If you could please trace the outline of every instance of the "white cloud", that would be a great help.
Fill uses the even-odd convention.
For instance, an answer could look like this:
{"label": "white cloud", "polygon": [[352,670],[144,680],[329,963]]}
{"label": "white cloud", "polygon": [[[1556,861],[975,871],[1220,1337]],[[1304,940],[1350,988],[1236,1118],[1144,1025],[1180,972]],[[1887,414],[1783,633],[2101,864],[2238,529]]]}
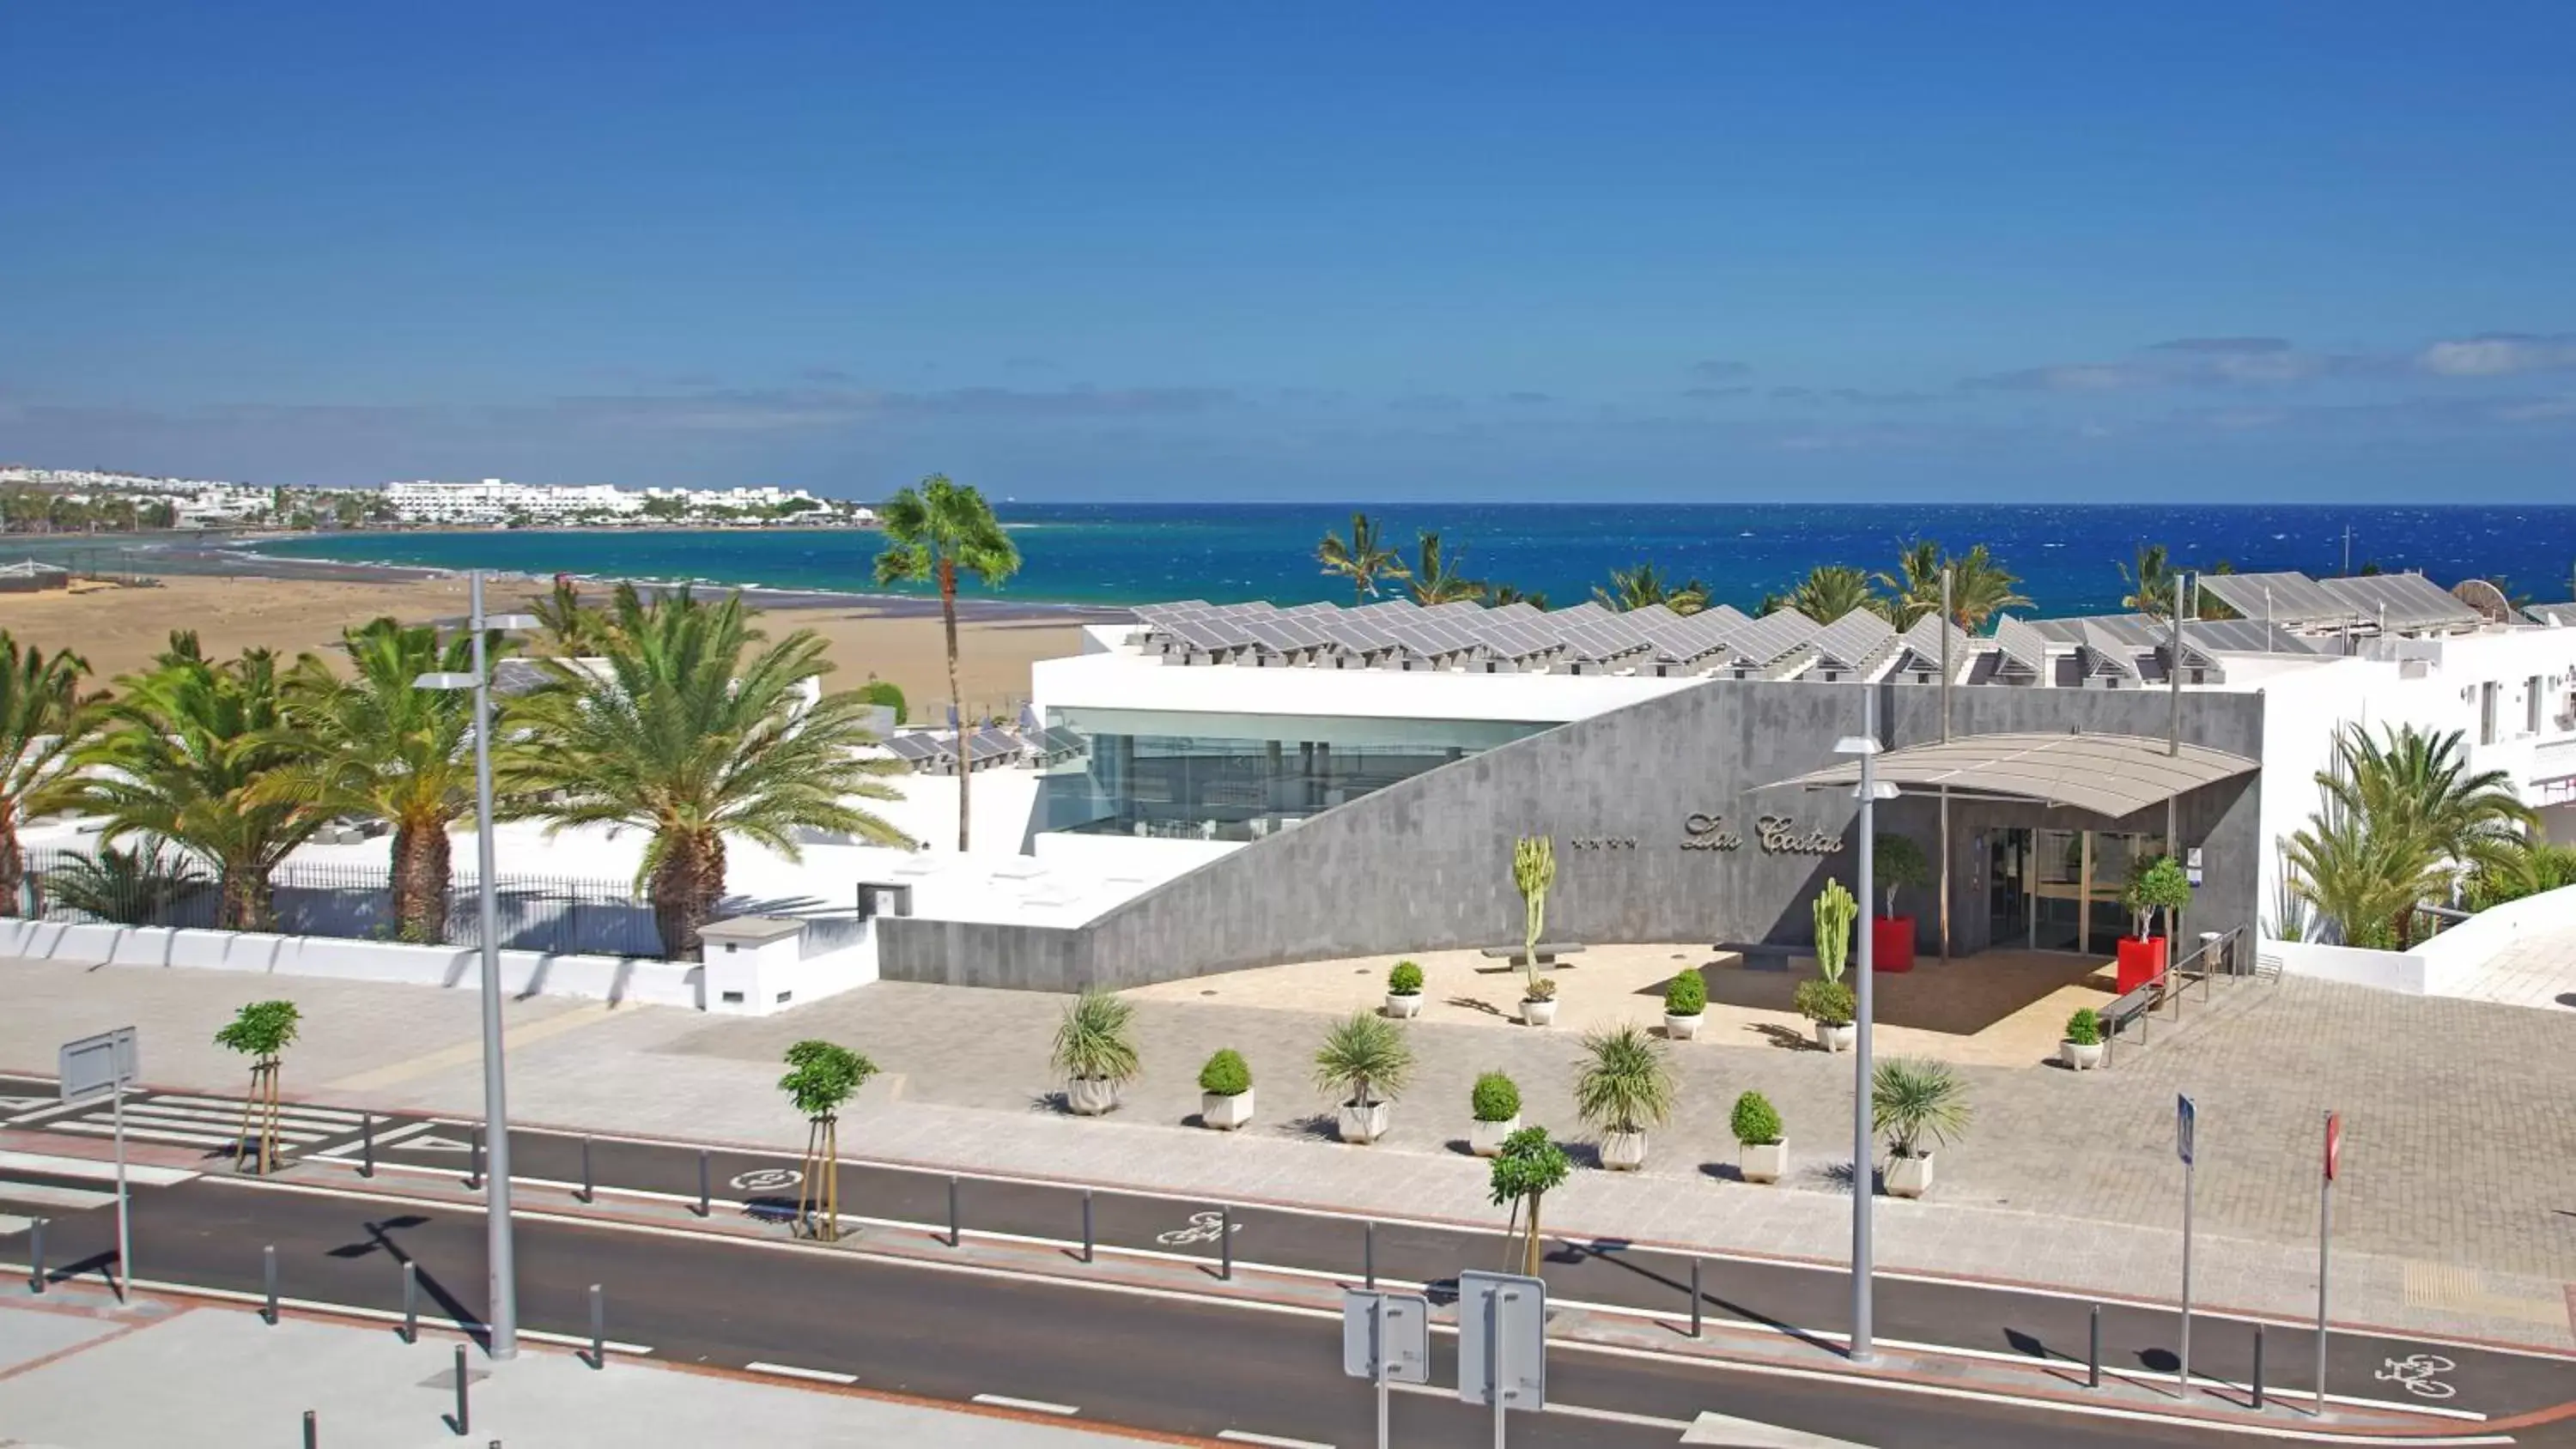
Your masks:
{"label": "white cloud", "polygon": [[2419,355],[2416,362],[2424,371],[2441,376],[2464,377],[2490,377],[2549,371],[2576,370],[2576,335],[2487,334],[2470,338],[2435,342]]}

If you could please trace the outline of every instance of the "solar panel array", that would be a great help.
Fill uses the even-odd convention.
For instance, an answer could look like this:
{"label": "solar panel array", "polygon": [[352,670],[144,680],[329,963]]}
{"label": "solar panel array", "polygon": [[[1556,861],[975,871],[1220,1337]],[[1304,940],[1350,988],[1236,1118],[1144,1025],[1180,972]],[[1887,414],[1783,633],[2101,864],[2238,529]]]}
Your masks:
{"label": "solar panel array", "polygon": [[1818,667],[1843,671],[1860,671],[1873,664],[1894,645],[1898,637],[1892,625],[1879,615],[1866,609],[1856,608],[1814,635],[1811,642],[1817,653]]}
{"label": "solar panel array", "polygon": [[2200,587],[2246,618],[2294,627],[2349,625],[2359,620],[2353,603],[2336,595],[2305,574],[2296,572],[2200,575]]}
{"label": "solar panel array", "polygon": [[2361,620],[2377,624],[2389,631],[2473,628],[2485,622],[2479,611],[2419,573],[2401,573],[2334,578],[2318,581],[2320,588],[2345,602]]}
{"label": "solar panel array", "polygon": [[1782,637],[1802,641],[1822,627],[1790,611],[1755,620],[1728,606],[1682,615],[1662,605],[1621,612],[1590,602],[1559,610],[1541,610],[1522,602],[1491,609],[1470,601],[1423,607],[1400,599],[1351,608],[1319,603],[1284,609],[1265,603],[1219,605],[1193,600],[1137,608],[1148,651],[1179,662],[1318,664],[1413,662],[1448,667],[1495,661],[1521,668],[1673,666],[1707,668],[1744,652],[1738,640],[1751,637],[1758,652]]}

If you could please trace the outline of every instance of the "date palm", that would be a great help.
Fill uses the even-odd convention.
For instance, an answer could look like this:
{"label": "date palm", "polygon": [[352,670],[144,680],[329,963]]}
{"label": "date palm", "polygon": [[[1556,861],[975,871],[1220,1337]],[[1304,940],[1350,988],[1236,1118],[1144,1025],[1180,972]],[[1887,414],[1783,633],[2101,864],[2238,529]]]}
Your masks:
{"label": "date palm", "polygon": [[1385,544],[1376,522],[1363,512],[1354,512],[1348,540],[1329,531],[1318,544],[1316,556],[1325,574],[1349,578],[1354,586],[1355,607],[1380,592],[1380,580],[1407,580],[1412,574],[1397,552]]}
{"label": "date palm", "polygon": [[850,801],[895,798],[878,777],[901,767],[891,760],[862,758],[868,706],[857,691],[826,694],[807,705],[806,686],[830,670],[820,636],[806,629],[771,644],[754,628],[738,594],[710,603],[681,590],[644,602],[631,586],[619,586],[595,671],[552,658],[538,661],[545,679],[521,699],[516,727],[498,765],[510,815],[547,819],[552,829],[593,825],[631,826],[650,834],[637,881],[650,898],[665,949],[679,959],[697,950],[700,930],[725,892],[727,838],[749,839],[796,861],[799,830],[845,832],[886,844],[908,844],[901,831]]}
{"label": "date palm", "polygon": [[1485,592],[1485,585],[1464,575],[1459,569],[1465,550],[1445,551],[1439,532],[1421,529],[1418,533],[1418,560],[1411,570],[1412,584],[1410,594],[1415,603],[1427,606],[1477,599]]}
{"label": "date palm", "polygon": [[[1610,609],[1623,612],[1664,604],[1670,605],[1675,592],[1652,562],[1641,562],[1631,569],[1612,569],[1608,587],[1595,587],[1593,594],[1595,600]],[[1696,611],[1677,609],[1676,613]]]}
{"label": "date palm", "polygon": [[963,738],[965,717],[958,675],[959,648],[956,604],[960,572],[971,574],[986,587],[997,588],[1018,570],[1021,561],[1016,546],[976,487],[954,483],[943,474],[934,474],[902,490],[879,511],[886,544],[875,560],[875,577],[880,584],[929,581],[936,585],[942,611],[951,711],[958,729],[958,851],[969,847],[971,772]]}
{"label": "date palm", "polygon": [[[423,944],[444,941],[451,876],[450,832],[474,807],[471,692],[415,688],[414,680],[425,673],[463,673],[472,669],[472,633],[457,631],[442,641],[436,628],[381,618],[343,633],[351,673],[344,679],[320,659],[307,655],[285,681],[288,730],[301,745],[300,757],[265,776],[254,793],[298,805],[325,818],[360,817],[391,826],[391,918],[401,940]],[[496,658],[507,642],[495,633],[486,644]],[[496,738],[507,731],[507,709],[496,715]]]}
{"label": "date palm", "polygon": [[1487,583],[1480,601],[1488,608],[1498,608],[1517,603],[1525,603],[1543,612],[1549,607],[1547,597],[1543,592],[1525,591],[1513,585],[1504,583]]}
{"label": "date palm", "polygon": [[1879,573],[1878,581],[1893,593],[1893,623],[1904,629],[1942,607],[1944,570],[1950,574],[1950,619],[1963,630],[1974,634],[1995,615],[2011,608],[2027,606],[2031,600],[2015,591],[2019,580],[1993,560],[1985,544],[1978,544],[1961,556],[1947,556],[1938,541],[1918,540],[1905,545],[1896,571]]}
{"label": "date palm", "polygon": [[1889,604],[1872,589],[1869,577],[1861,568],[1831,564],[1815,566],[1788,597],[1786,604],[1816,620],[1829,623],[1840,620],[1857,609],[1885,615]]}
{"label": "date palm", "polygon": [[2376,828],[2364,813],[2330,802],[2284,848],[2289,895],[2314,907],[2339,944],[2392,949],[2403,945],[2401,924],[2419,904],[2441,890],[2447,877],[2421,838],[2403,831]]}
{"label": "date palm", "polygon": [[150,670],[121,678],[119,696],[101,709],[104,727],[73,754],[83,774],[65,787],[64,802],[105,819],[102,844],[134,837],[164,840],[204,863],[215,876],[218,892],[217,929],[262,930],[271,924],[270,873],[327,818],[262,788],[269,773],[305,762],[311,746],[289,729],[284,681],[272,652],[254,648],[227,662],[204,659],[195,634],[181,630]]}
{"label": "date palm", "polygon": [[2463,731],[2428,733],[2411,726],[2384,727],[2376,738],[2358,726],[2347,726],[2336,739],[2336,768],[2316,774],[2317,786],[2341,809],[2360,815],[2373,831],[2417,839],[2434,860],[2469,869],[2505,868],[2537,826],[2537,815],[2516,796],[2511,775],[2503,770],[2472,771],[2466,757]]}
{"label": "date palm", "polygon": [[2180,574],[2172,565],[2166,545],[2141,543],[2136,550],[2134,564],[2121,564],[2121,574],[2130,591],[2122,600],[2122,607],[2160,619],[2170,617]]}
{"label": "date palm", "polygon": [[25,859],[18,835],[19,826],[29,815],[43,813],[58,801],[74,753],[95,724],[97,695],[83,696],[80,685],[88,665],[79,655],[64,651],[49,655],[0,629],[0,915],[17,915],[25,874]]}

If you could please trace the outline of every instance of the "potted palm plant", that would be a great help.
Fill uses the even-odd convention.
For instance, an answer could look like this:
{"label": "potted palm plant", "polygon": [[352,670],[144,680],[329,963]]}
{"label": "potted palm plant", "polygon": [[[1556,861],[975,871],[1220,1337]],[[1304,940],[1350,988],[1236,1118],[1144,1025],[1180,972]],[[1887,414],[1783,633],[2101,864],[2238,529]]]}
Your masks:
{"label": "potted palm plant", "polygon": [[1413,1054],[1402,1030],[1386,1018],[1362,1010],[1331,1027],[1315,1059],[1315,1080],[1319,1088],[1333,1094],[1338,1102],[1337,1127],[1342,1141],[1361,1144],[1373,1143],[1387,1131],[1391,1103],[1407,1083],[1413,1067]]}
{"label": "potted palm plant", "polygon": [[1214,1130],[1233,1130],[1250,1121],[1254,1111],[1254,1087],[1248,1065],[1239,1053],[1230,1048],[1215,1051],[1198,1076],[1202,1094],[1202,1124]]}
{"label": "potted palm plant", "polygon": [[1077,1115],[1102,1115],[1118,1107],[1122,1087],[1139,1074],[1139,1058],[1133,1039],[1133,1004],[1104,991],[1087,988],[1067,1007],[1054,1043],[1051,1065],[1066,1082],[1066,1108]]}
{"label": "potted palm plant", "polygon": [[1388,975],[1384,1011],[1389,1018],[1412,1019],[1419,1014],[1423,997],[1424,975],[1419,965],[1407,959],[1394,964]]}
{"label": "potted palm plant", "polygon": [[1918,1198],[1927,1193],[1934,1181],[1934,1144],[1945,1146],[1965,1131],[1973,1116],[1965,1085],[1948,1063],[1930,1059],[1898,1057],[1879,1063],[1873,1075],[1871,1096],[1874,1115],[1888,1138],[1890,1157],[1886,1171],[1886,1188],[1895,1197]]}
{"label": "potted palm plant", "polygon": [[1776,1109],[1761,1092],[1748,1090],[1739,1096],[1732,1110],[1730,1128],[1739,1146],[1739,1164],[1741,1177],[1749,1183],[1772,1183],[1780,1179],[1786,1171],[1786,1147],[1783,1124]]}
{"label": "potted palm plant", "polygon": [[1913,839],[1902,835],[1882,833],[1873,837],[1875,883],[1885,891],[1885,913],[1871,922],[1874,972],[1900,973],[1912,970],[1916,935],[1914,917],[1896,914],[1896,898],[1901,887],[1929,885],[1932,876],[1923,850]]}
{"label": "potted palm plant", "polygon": [[[2162,975],[2169,962],[2169,936],[2174,915],[2190,904],[2191,889],[2186,872],[2169,854],[2140,859],[2126,887],[2123,898],[2136,916],[2137,935],[2119,940],[2116,989],[2123,994]],[[2163,913],[2166,935],[2154,935],[2158,912]]]}
{"label": "potted palm plant", "polygon": [[1505,1140],[1520,1128],[1521,1099],[1515,1081],[1500,1071],[1488,1071],[1479,1075],[1471,1090],[1471,1150],[1480,1157],[1493,1157],[1499,1152]]}
{"label": "potted palm plant", "polygon": [[1535,1027],[1547,1027],[1556,1018],[1556,982],[1551,977],[1535,977],[1526,984],[1524,996],[1518,1005],[1525,1024]]}
{"label": "potted palm plant", "polygon": [[2069,1017],[2060,1048],[2060,1060],[2070,1069],[2082,1071],[2097,1068],[2103,1059],[2104,1051],[2098,1014],[2093,1007],[2076,1009]]}
{"label": "potted palm plant", "polygon": [[1664,1028],[1667,1039],[1688,1040],[1695,1037],[1701,1023],[1707,1000],[1706,982],[1700,971],[1693,967],[1676,973],[1667,986],[1664,1005]]}
{"label": "potted palm plant", "polygon": [[1668,1122],[1677,1088],[1666,1046],[1632,1023],[1586,1034],[1583,1043],[1587,1058],[1574,1089],[1580,1119],[1602,1133],[1601,1152],[1603,1166],[1617,1171],[1641,1168],[1647,1152],[1647,1129]]}

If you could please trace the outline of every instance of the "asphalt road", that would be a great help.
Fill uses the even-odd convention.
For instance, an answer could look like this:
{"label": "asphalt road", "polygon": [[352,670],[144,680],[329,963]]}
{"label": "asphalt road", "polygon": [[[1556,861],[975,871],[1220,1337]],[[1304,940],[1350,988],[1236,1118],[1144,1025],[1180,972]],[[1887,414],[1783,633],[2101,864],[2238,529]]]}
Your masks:
{"label": "asphalt road", "polygon": [[[957,1402],[986,1394],[1074,1407],[1085,1421],[1209,1436],[1228,1430],[1327,1444],[1366,1444],[1374,1432],[1371,1388],[1340,1375],[1338,1324],[1328,1319],[1111,1292],[1019,1277],[987,1276],[733,1239],[672,1236],[528,1221],[517,1231],[524,1327],[586,1335],[589,1285],[604,1285],[609,1338],[649,1346],[657,1358],[741,1368],[759,1362],[854,1375],[859,1385]],[[204,1180],[137,1192],[134,1233],[144,1278],[249,1293],[262,1288],[262,1245],[276,1247],[281,1295],[341,1305],[397,1310],[401,1260],[416,1264],[425,1318],[479,1323],[484,1289],[482,1217],[471,1208],[433,1209]],[[1650,1426],[1554,1412],[1514,1418],[1511,1442],[1530,1445],[1670,1445],[1703,1409],[1875,1446],[2211,1445],[2223,1435],[1900,1394],[1859,1384],[1778,1379],[1558,1348],[1549,1357],[1550,1402],[1663,1420]],[[1406,1445],[1489,1444],[1491,1415],[1444,1394],[1401,1393],[1392,1405],[1395,1436]],[[112,1246],[113,1213],[87,1211],[54,1220],[51,1249],[59,1273],[97,1270]],[[1454,1338],[1434,1336],[1434,1384],[1455,1384]]]}

